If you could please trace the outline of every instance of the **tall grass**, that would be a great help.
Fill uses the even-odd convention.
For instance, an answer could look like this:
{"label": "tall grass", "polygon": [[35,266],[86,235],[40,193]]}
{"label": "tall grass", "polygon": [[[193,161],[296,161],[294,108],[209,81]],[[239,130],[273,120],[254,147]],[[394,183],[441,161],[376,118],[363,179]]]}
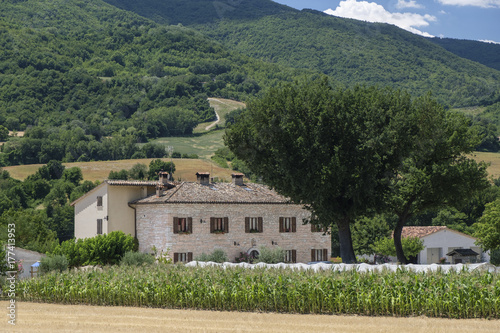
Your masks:
{"label": "tall grass", "polygon": [[251,270],[241,268],[197,267],[187,267],[180,265],[153,265],[144,267],[111,266],[100,271],[51,274],[28,280],[21,281],[19,290],[24,290],[20,296],[23,300],[75,304],[110,305],[170,308],[188,308],[233,311],[257,311],[291,313],[380,315],[389,316],[421,316],[455,318],[500,318],[500,279],[498,275],[486,272],[416,273],[403,270],[379,273],[372,272],[362,273],[354,271],[340,272],[324,271],[320,272],[258,268]]}

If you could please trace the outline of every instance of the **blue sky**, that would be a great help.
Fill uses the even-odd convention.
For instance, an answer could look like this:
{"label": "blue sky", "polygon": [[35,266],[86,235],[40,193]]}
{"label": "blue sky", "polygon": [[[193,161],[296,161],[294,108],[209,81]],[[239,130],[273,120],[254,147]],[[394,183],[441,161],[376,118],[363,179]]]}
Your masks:
{"label": "blue sky", "polygon": [[272,0],[278,3],[284,4],[297,9],[309,8],[325,12],[332,15],[357,19],[366,21],[391,23],[411,32],[424,36],[443,37],[484,41],[500,43],[500,0],[371,0],[362,1],[358,0],[345,0],[341,1],[327,0]]}

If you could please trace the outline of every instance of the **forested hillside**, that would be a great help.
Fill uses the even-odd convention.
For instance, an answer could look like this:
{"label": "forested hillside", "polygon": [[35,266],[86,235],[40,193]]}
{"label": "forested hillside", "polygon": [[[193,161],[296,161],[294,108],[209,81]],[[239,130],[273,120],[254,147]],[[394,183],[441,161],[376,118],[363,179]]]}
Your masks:
{"label": "forested hillside", "polygon": [[[276,4],[269,0],[247,1],[217,1],[224,11],[219,13],[214,10],[214,2],[201,0],[193,1],[171,0],[165,1],[149,0],[143,9],[130,0],[106,0],[110,3],[132,10],[156,20],[190,24],[232,49],[260,59],[293,67],[318,70],[347,85],[363,83],[385,85],[408,90],[414,95],[421,95],[431,91],[442,103],[454,107],[491,104],[500,99],[500,72],[474,62],[463,59],[447,51],[424,38],[387,24],[376,24],[329,16],[320,12],[308,10],[298,11]],[[204,8],[204,19],[192,20],[193,8]],[[166,3],[177,10],[168,11]]]}
{"label": "forested hillside", "polygon": [[495,69],[500,70],[500,44],[489,43],[470,40],[463,40],[447,38],[429,38],[428,40],[463,58],[465,58]]}
{"label": "forested hillside", "polygon": [[254,60],[231,51],[194,30],[178,26],[163,26],[135,14],[118,9],[99,0],[27,0],[0,3],[0,125],[11,131],[26,131],[26,138],[8,141],[4,146],[0,159],[0,165],[27,163],[45,163],[52,159],[67,161],[130,158],[134,151],[131,147],[134,143],[160,136],[190,134],[197,123],[216,118],[208,103],[207,96],[243,99],[256,94],[262,89],[293,78],[302,72]]}

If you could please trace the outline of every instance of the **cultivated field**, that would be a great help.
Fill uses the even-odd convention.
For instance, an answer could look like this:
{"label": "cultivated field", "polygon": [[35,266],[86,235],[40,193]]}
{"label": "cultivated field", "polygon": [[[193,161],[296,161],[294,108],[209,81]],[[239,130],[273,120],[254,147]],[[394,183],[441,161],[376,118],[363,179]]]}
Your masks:
{"label": "cultivated field", "polygon": [[[78,166],[82,171],[84,179],[93,181],[97,180],[101,181],[107,179],[110,171],[119,171],[122,169],[130,169],[134,164],[141,163],[148,166],[152,159],[132,159],[128,160],[109,161],[87,162],[63,163],[67,168]],[[174,175],[175,180],[196,181],[196,172],[210,172],[213,177],[217,177],[226,181],[231,181],[231,170],[222,168],[208,160],[194,159],[172,159],[176,167],[176,171]],[[23,180],[29,175],[34,174],[43,164],[36,164],[32,165],[25,165],[5,167],[3,169],[8,171],[13,178]],[[170,158],[164,158],[163,161],[170,161]]]}
{"label": "cultivated field", "polygon": [[463,320],[416,317],[405,318],[385,317],[279,314],[270,313],[179,310],[125,307],[111,307],[17,302],[17,323],[15,327],[7,323],[7,310],[8,302],[2,301],[0,305],[5,314],[0,325],[0,331],[5,332],[93,332],[166,332],[172,333],[183,332],[309,332],[403,332],[407,333],[420,332],[430,333],[435,332],[449,332],[460,333],[470,332],[497,333],[500,326],[499,320],[487,320],[471,319]]}
{"label": "cultivated field", "polygon": [[472,157],[477,161],[483,161],[491,164],[488,168],[489,177],[496,178],[500,177],[500,153],[484,152],[474,152],[474,153]]}

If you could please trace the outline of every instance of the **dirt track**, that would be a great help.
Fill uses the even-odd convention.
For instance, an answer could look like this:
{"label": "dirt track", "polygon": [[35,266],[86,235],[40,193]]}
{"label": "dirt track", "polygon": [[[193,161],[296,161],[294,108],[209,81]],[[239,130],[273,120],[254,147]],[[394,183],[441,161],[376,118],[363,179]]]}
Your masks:
{"label": "dirt track", "polygon": [[0,307],[4,313],[0,327],[0,332],[148,332],[167,332],[171,333],[180,332],[406,332],[499,332],[500,320],[456,320],[425,318],[426,317],[408,318],[314,315],[297,315],[281,314],[175,310],[141,308],[121,307],[106,307],[24,303],[18,302],[16,310],[16,325],[12,326],[7,321],[7,310],[8,302],[2,301]]}

